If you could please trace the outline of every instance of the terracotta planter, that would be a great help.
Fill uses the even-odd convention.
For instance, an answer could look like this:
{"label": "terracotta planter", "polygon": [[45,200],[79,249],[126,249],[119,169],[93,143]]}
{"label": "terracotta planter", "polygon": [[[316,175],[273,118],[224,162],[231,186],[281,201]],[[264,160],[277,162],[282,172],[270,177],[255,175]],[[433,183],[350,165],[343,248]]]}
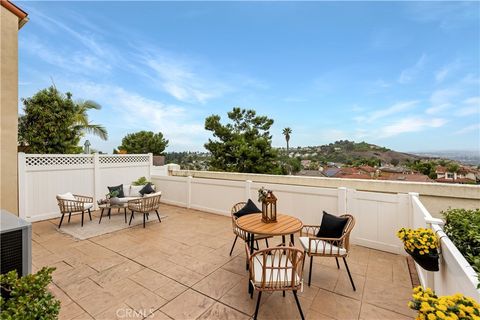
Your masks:
{"label": "terracotta planter", "polygon": [[411,252],[407,251],[407,252],[414,260],[414,261],[424,269],[428,271],[432,271],[434,272],[439,271],[439,256],[437,252],[432,252],[428,254],[420,255],[418,251]]}

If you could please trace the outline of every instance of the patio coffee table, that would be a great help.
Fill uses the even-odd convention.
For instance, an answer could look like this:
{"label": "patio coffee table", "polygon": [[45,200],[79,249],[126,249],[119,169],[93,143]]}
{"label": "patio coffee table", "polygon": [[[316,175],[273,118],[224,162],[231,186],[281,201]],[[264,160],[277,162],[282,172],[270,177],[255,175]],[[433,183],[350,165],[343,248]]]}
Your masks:
{"label": "patio coffee table", "polygon": [[106,203],[107,204],[102,204],[98,206],[101,208],[101,215],[99,220],[99,224],[100,224],[105,210],[109,210],[107,212],[109,219],[111,219],[111,209],[114,208],[118,209],[119,210],[123,208],[124,209],[125,223],[127,223],[127,203],[114,204]]}

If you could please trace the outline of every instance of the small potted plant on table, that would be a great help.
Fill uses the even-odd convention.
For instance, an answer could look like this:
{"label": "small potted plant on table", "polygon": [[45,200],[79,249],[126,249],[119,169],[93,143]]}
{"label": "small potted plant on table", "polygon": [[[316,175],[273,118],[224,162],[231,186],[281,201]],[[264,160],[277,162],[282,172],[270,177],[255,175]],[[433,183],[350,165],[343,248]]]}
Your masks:
{"label": "small potted plant on table", "polygon": [[403,241],[405,250],[415,261],[418,264],[424,269],[428,271],[439,271],[439,266],[438,259],[439,261],[438,248],[438,240],[435,234],[431,229],[420,228],[416,229],[402,228],[397,232],[397,236]]}

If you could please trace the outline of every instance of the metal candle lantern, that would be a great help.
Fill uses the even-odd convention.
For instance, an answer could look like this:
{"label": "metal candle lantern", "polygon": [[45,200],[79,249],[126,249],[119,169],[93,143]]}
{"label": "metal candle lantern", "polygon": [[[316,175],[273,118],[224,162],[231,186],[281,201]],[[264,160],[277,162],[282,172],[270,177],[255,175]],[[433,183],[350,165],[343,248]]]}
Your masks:
{"label": "metal candle lantern", "polygon": [[262,201],[262,222],[267,223],[272,223],[277,221],[277,212],[276,205],[277,199],[271,190],[269,190],[266,195]]}

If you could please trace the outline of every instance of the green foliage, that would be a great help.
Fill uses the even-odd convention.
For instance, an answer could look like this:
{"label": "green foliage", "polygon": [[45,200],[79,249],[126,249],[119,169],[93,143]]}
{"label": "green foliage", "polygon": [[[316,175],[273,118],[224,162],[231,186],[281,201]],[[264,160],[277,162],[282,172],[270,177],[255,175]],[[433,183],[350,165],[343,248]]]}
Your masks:
{"label": "green foliage", "polygon": [[298,158],[283,157],[279,159],[279,163],[281,163],[281,174],[286,175],[291,174],[295,174],[301,170],[302,169],[301,162]]}
{"label": "green foliage", "polygon": [[437,161],[426,161],[416,160],[412,162],[408,162],[407,165],[411,170],[417,171],[425,175],[429,176],[429,178],[434,179],[437,177],[436,173],[435,173],[437,165]]}
{"label": "green foliage", "polygon": [[59,92],[53,86],[46,89],[41,90],[30,98],[22,99],[25,114],[19,118],[19,144],[28,146],[27,152],[32,153],[44,153],[48,154],[57,153],[79,153],[83,150],[78,145],[80,138],[79,133],[71,128],[75,121],[76,106],[68,92],[65,96]]}
{"label": "green foliage", "polygon": [[165,154],[165,163],[174,163],[180,165],[182,169],[189,170],[205,170],[209,167],[207,164],[212,156],[208,153],[196,152],[169,152]]}
{"label": "green foliage", "polygon": [[220,171],[250,173],[264,173],[277,174],[281,173],[281,169],[277,161],[277,151],[271,147],[271,136],[269,130],[274,121],[265,116],[257,116],[255,110],[247,110],[238,108],[234,108],[227,115],[232,122],[222,126],[220,116],[214,115],[207,117],[205,121],[205,129],[213,132],[215,140],[209,139],[205,146],[206,149],[211,152],[212,156],[209,163],[211,169]]}
{"label": "green foliage", "polygon": [[458,171],[460,167],[457,163],[452,162],[447,164],[446,168],[448,172],[458,172]]}
{"label": "green foliage", "polygon": [[111,191],[106,194],[106,198],[114,198],[116,197],[121,193],[117,190],[112,190],[114,191]]}
{"label": "green foliage", "polygon": [[445,232],[471,265],[480,277],[480,209],[469,210],[463,209],[450,209],[441,213],[445,216],[446,222],[444,228]]}
{"label": "green foliage", "polygon": [[93,101],[89,101],[73,102],[71,93],[62,94],[54,86],[41,90],[31,97],[22,99],[25,114],[19,117],[19,122],[18,137],[20,145],[26,147],[27,153],[44,153],[48,154],[57,153],[61,154],[70,153],[78,153],[82,152],[82,147],[78,146],[81,137],[88,133],[96,134],[103,139],[107,139],[107,133],[105,128],[99,125],[89,123],[87,111],[91,109],[100,109],[101,107]]}
{"label": "green foliage", "polygon": [[149,182],[146,177],[141,177],[135,181],[132,182],[132,185],[137,186],[145,185]]}
{"label": "green foliage", "polygon": [[60,308],[60,301],[56,300],[52,294],[46,289],[52,280],[51,274],[56,269],[45,267],[36,273],[19,278],[16,271],[11,271],[6,274],[0,275],[0,287],[10,296],[6,299],[3,297],[0,298],[0,318],[3,320],[12,320],[16,319],[29,320],[43,319],[47,320],[52,319],[57,319]]}
{"label": "green foliage", "polygon": [[128,153],[151,153],[154,155],[162,155],[163,152],[168,145],[169,140],[166,140],[161,132],[155,133],[151,131],[139,131],[141,132],[132,133],[125,136],[122,140],[122,145],[117,148],[120,150],[124,150]]}
{"label": "green foliage", "polygon": [[291,128],[287,127],[283,129],[282,133],[285,137],[286,143],[287,153],[288,155],[289,149],[289,145],[290,137],[292,133],[292,132]]}

